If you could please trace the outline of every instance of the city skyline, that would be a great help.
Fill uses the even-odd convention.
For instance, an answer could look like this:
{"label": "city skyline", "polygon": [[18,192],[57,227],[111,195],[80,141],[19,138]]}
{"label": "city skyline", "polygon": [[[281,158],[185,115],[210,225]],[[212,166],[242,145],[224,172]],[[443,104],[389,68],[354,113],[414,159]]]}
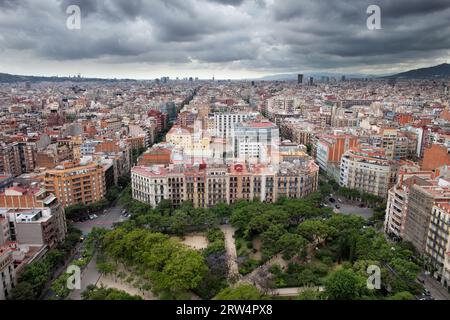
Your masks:
{"label": "city skyline", "polygon": [[[448,20],[450,16],[450,3],[446,1],[364,1],[356,3],[348,1],[333,2],[327,1],[219,0],[161,1],[100,1],[92,2],[79,0],[43,1],[37,2],[26,0],[16,1],[2,0],[0,4],[0,72],[24,75],[67,76],[80,74],[87,77],[146,79],[168,76],[172,78],[197,77],[205,79],[253,79],[275,74],[325,72],[383,75],[448,62],[450,46]],[[367,9],[372,3],[380,7],[381,30],[369,30],[366,23],[369,16]],[[80,29],[71,30],[65,25],[70,15],[66,11],[70,5],[78,5],[81,12]]]}

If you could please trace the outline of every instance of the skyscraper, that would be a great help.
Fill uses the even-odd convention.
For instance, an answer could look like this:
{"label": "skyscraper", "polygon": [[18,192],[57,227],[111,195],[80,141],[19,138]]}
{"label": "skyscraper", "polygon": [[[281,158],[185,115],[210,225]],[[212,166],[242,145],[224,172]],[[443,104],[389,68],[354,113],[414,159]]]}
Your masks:
{"label": "skyscraper", "polygon": [[302,84],[303,82],[303,74],[298,74],[298,84]]}

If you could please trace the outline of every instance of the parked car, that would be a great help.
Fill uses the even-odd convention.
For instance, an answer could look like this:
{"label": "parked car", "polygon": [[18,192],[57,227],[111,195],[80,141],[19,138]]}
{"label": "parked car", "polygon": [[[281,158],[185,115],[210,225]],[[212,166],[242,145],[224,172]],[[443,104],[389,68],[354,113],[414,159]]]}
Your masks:
{"label": "parked car", "polygon": [[341,206],[337,204],[336,206],[335,204],[336,209],[340,209],[341,207]]}
{"label": "parked car", "polygon": [[332,203],[335,203],[337,201],[335,199],[331,197],[330,199],[329,197],[329,201]]}

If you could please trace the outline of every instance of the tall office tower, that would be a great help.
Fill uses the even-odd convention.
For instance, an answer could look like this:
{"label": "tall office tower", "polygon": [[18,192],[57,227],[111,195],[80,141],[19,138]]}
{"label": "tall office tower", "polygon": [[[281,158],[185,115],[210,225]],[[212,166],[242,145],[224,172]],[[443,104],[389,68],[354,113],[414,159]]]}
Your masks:
{"label": "tall office tower", "polygon": [[345,82],[343,81],[346,81],[346,76],[344,75],[342,75],[341,80],[341,81]]}
{"label": "tall office tower", "polygon": [[303,82],[303,74],[298,74],[298,84],[302,84]]}
{"label": "tall office tower", "polygon": [[309,85],[312,86],[313,84],[313,77],[309,77]]}

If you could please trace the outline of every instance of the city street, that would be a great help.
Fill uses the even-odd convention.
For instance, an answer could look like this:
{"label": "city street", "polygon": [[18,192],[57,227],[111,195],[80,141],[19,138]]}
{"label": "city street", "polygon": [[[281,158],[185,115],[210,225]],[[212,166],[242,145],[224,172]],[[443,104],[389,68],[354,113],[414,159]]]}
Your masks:
{"label": "city street", "polygon": [[362,208],[358,206],[349,204],[341,203],[343,204],[339,204],[341,208],[339,209],[334,209],[338,212],[336,213],[341,213],[345,215],[355,215],[360,216],[366,219],[367,219],[371,218],[373,214],[373,210],[370,208]]}
{"label": "city street", "polygon": [[82,231],[84,235],[86,235],[91,232],[94,227],[110,229],[114,223],[124,221],[124,219],[121,215],[123,208],[120,206],[114,206],[116,207],[109,208],[105,214],[97,214],[98,218],[93,220],[89,220],[84,222],[78,222],[74,223],[74,227]]}
{"label": "city street", "polygon": [[442,286],[438,281],[430,276],[427,276],[423,274],[419,277],[424,280],[424,287],[430,292],[432,297],[436,300],[450,300],[450,294],[447,289]]}
{"label": "city street", "polygon": [[[102,228],[106,228],[108,229],[112,227],[114,223],[124,221],[125,218],[121,216],[123,208],[119,206],[116,206],[105,210],[107,210],[105,214],[99,214],[97,219],[74,223],[74,226],[82,231],[85,236],[90,233],[94,227]],[[86,289],[88,285],[97,283],[100,277],[100,275],[96,268],[96,256],[94,256],[90,262],[82,272],[81,275],[81,289],[72,291],[68,298],[72,300],[81,300],[81,293]]]}
{"label": "city street", "polygon": [[[356,215],[364,218],[367,219],[371,218],[373,214],[373,209],[365,207],[362,207],[362,208],[355,204],[349,203],[344,199],[339,197],[335,197],[335,202],[333,203],[328,200],[327,203],[333,210],[336,213],[341,213],[345,215]],[[338,210],[335,205],[339,205],[340,207]],[[341,201],[340,203],[338,200],[339,198]]]}

